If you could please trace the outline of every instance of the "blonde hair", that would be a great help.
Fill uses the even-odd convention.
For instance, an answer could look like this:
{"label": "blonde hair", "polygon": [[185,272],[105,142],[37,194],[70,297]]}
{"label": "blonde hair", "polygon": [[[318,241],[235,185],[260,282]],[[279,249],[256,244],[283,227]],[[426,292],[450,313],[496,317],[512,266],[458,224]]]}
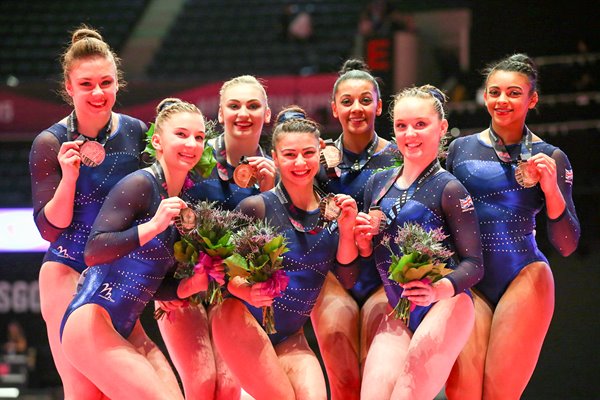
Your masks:
{"label": "blonde hair", "polygon": [[220,100],[224,93],[228,88],[242,84],[247,84],[256,86],[262,93],[265,99],[267,107],[268,107],[268,99],[264,85],[260,80],[255,77],[251,75],[243,75],[236,77],[224,82],[220,89],[219,94]]}
{"label": "blonde hair", "polygon": [[203,114],[197,106],[191,103],[182,100],[178,98],[164,98],[156,108],[155,129],[155,133],[160,134],[162,131],[162,124],[176,114],[186,112],[199,114],[204,118]]}

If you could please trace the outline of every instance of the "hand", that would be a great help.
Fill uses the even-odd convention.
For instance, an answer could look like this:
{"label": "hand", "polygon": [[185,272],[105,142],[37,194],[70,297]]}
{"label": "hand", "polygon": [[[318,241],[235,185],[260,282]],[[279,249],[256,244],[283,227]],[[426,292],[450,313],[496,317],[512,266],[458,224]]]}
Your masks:
{"label": "hand", "polygon": [[372,225],[370,221],[371,217],[367,214],[363,212],[359,212],[356,217],[355,221],[354,230],[354,236],[356,244],[358,248],[359,254],[364,257],[370,256],[372,252],[372,240],[374,233]]}
{"label": "hand", "polygon": [[273,161],[264,157],[254,156],[252,157],[248,157],[247,159],[249,163],[255,170],[257,174],[257,178],[259,186],[261,192],[267,191],[271,189],[275,186],[275,179],[277,174],[275,165]]}
{"label": "hand", "polygon": [[245,279],[239,276],[237,276],[229,281],[228,288],[229,292],[235,296],[247,302],[255,307],[271,306],[273,302],[273,298],[265,288],[263,283],[255,283],[254,285],[250,285]]}
{"label": "hand", "polygon": [[83,142],[81,141],[69,141],[62,143],[57,157],[61,168],[63,178],[71,179],[75,182],[78,178],[81,162],[81,157],[79,152],[80,146]]}
{"label": "hand", "polygon": [[197,293],[206,291],[208,288],[208,275],[205,270],[200,271],[196,271],[191,277],[183,278],[179,283],[177,290],[177,297],[184,299]]}
{"label": "hand", "polygon": [[556,163],[554,159],[543,153],[537,153],[527,160],[528,166],[533,167],[540,177],[539,183],[542,190],[546,195],[552,195],[559,191],[557,180]]}
{"label": "hand", "polygon": [[156,301],[156,305],[161,309],[168,313],[172,311],[176,310],[185,306],[188,304],[185,300],[177,299],[176,300],[166,301]]}
{"label": "hand", "polygon": [[173,218],[179,215],[182,208],[187,208],[187,204],[177,196],[162,200],[155,214],[152,218],[151,221],[155,227],[155,234],[162,232],[173,222]]}
{"label": "hand", "polygon": [[405,284],[400,284],[403,289],[402,297],[408,298],[412,303],[418,306],[427,306],[440,300],[454,296],[454,288],[451,282],[447,279],[441,279],[433,284],[429,284],[418,280],[412,281]]}
{"label": "hand", "polygon": [[338,219],[338,225],[341,231],[348,232],[352,232],[354,229],[355,220],[358,212],[357,208],[357,204],[355,200],[350,196],[346,194],[336,194],[334,198],[335,204],[341,209],[341,213]]}

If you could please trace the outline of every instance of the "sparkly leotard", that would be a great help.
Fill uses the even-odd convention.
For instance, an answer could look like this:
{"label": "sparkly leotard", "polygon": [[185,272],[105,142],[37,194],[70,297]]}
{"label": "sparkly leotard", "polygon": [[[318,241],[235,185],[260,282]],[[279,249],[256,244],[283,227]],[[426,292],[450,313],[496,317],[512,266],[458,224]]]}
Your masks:
{"label": "sparkly leotard", "polygon": [[[205,200],[218,202],[221,207],[228,210],[232,210],[237,206],[240,201],[249,196],[261,193],[257,185],[246,188],[243,188],[235,184],[233,180],[233,172],[235,168],[226,162],[226,151],[224,137],[223,133],[218,137],[208,142],[214,149],[213,154],[217,160],[217,164],[208,178],[198,178],[193,187],[186,191],[184,201],[196,202]],[[263,151],[259,147],[259,155],[263,156]]]}
{"label": "sparkly leotard", "polygon": [[[390,250],[381,244],[382,236],[397,237],[398,229],[408,222],[417,223],[427,230],[441,228],[448,237],[443,244],[455,253],[454,257],[448,260],[446,267],[454,269],[452,273],[446,276],[452,283],[456,294],[466,291],[480,280],[484,273],[482,259],[477,216],[471,204],[469,195],[464,187],[456,178],[446,171],[440,170],[435,174],[428,176],[416,190],[411,186],[408,191],[413,193],[396,214],[393,207],[406,191],[399,188],[394,183],[378,203],[384,213],[388,216],[389,222],[384,231],[373,239],[373,254],[389,303],[393,308],[397,305],[403,290],[398,283],[389,278]],[[376,173],[369,181],[365,190],[365,204],[371,204],[389,181],[397,175],[398,169]],[[417,306],[411,313],[409,327],[414,333],[432,305],[425,307]],[[398,246],[392,239],[390,243],[393,253],[401,256]]]}
{"label": "sparkly leotard", "polygon": [[43,238],[51,242],[43,261],[56,261],[69,266],[81,273],[86,267],[83,258],[84,247],[94,221],[109,190],[124,176],[140,168],[140,155],[145,146],[144,142],[146,127],[141,121],[122,114],[117,114],[119,123],[116,129],[106,142],[105,146],[106,156],[104,162],[94,168],[81,165],[77,181],[72,223],[66,228],[57,228],[48,221],[44,213],[44,207],[53,197],[62,175],[58,157],[61,144],[68,140],[67,126],[58,122],[38,135],[32,145],[29,161],[30,166],[35,222]]}
{"label": "sparkly leotard", "polygon": [[[363,201],[365,186],[370,176],[380,169],[392,167],[397,147],[391,142],[387,144],[385,148],[377,152],[369,151],[369,145],[361,154],[356,154],[344,149],[342,145],[342,138],[340,135],[335,144],[342,153],[342,161],[340,165],[340,177],[334,176],[327,173],[323,166],[316,179],[319,187],[325,192],[337,194],[347,194],[355,199],[359,210],[363,210]],[[348,291],[359,305],[363,304],[372,292],[381,286],[381,279],[370,260],[361,260],[362,264],[357,284]]]}
{"label": "sparkly leotard", "polygon": [[[290,279],[288,285],[282,296],[274,298],[275,325],[277,332],[269,336],[273,344],[277,344],[300,329],[309,318],[328,272],[332,270],[338,274],[340,281],[350,282],[349,287],[355,282],[351,279],[358,271],[357,265],[349,266],[338,266],[335,260],[337,251],[339,234],[335,223],[314,233],[302,232],[295,229],[290,220],[288,209],[283,204],[276,189],[246,199],[241,202],[238,209],[247,214],[257,218],[267,220],[287,238],[289,251],[283,255],[283,268]],[[301,214],[297,217],[304,226],[315,226],[319,218],[319,209],[311,211],[296,210]],[[245,303],[249,310],[259,322],[262,322],[262,310]]]}
{"label": "sparkly leotard", "polygon": [[[448,168],[465,186],[471,195],[480,221],[481,236],[485,270],[485,275],[481,282],[476,286],[495,306],[498,302],[510,283],[524,267],[533,262],[539,261],[548,262],[537,246],[534,232],[536,215],[543,209],[545,202],[544,194],[538,184],[530,188],[520,187],[515,178],[515,164],[500,161],[491,145],[482,141],[481,133],[456,139],[451,143],[447,163]],[[576,248],[580,233],[579,223],[572,198],[573,172],[567,157],[561,150],[543,141],[532,142],[532,154],[543,153],[553,158],[556,162],[558,184],[566,203],[565,212],[556,219],[547,221],[549,239],[553,246],[563,255],[568,255]],[[519,144],[506,147],[515,159],[520,150]]]}
{"label": "sparkly leotard", "polygon": [[141,247],[139,244],[138,225],[149,221],[156,212],[164,195],[154,175],[147,170],[139,170],[122,179],[108,195],[95,222],[85,250],[86,258],[92,266],[84,273],[85,278],[80,289],[68,307],[61,326],[61,335],[64,326],[71,313],[82,305],[92,303],[97,304],[106,309],[116,330],[125,338],[130,335],[136,322],[147,304],[151,300],[166,274],[174,264],[173,246],[178,234],[173,224]]}

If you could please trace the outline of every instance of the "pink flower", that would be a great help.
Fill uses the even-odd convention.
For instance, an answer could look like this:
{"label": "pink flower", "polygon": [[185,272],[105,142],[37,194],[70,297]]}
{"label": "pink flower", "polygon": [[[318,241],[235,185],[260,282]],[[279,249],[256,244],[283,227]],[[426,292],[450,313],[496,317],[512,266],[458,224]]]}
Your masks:
{"label": "pink flower", "polygon": [[285,289],[286,289],[289,282],[289,278],[283,270],[279,269],[274,272],[269,279],[263,282],[263,286],[261,290],[262,294],[267,295],[274,298],[280,296]]}
{"label": "pink flower", "polygon": [[194,186],[194,183],[188,174],[185,179],[184,182],[182,189],[182,191],[184,191],[188,190]]}
{"label": "pink flower", "polygon": [[201,252],[199,254],[198,262],[194,268],[194,273],[207,273],[209,277],[216,281],[222,286],[225,282],[225,274],[223,266],[222,259],[218,256],[212,257],[205,253]]}

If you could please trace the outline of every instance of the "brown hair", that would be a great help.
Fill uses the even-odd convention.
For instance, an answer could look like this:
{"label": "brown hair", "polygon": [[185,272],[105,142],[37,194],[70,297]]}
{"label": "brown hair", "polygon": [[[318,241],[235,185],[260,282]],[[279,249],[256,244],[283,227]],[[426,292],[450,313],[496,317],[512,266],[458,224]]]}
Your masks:
{"label": "brown hair", "polygon": [[445,119],[445,105],[449,98],[439,89],[432,85],[427,84],[417,87],[412,87],[406,88],[393,96],[389,111],[390,118],[393,120],[393,111],[395,106],[401,99],[405,98],[414,97],[424,99],[431,99],[434,108],[441,119]]}
{"label": "brown hair", "polygon": [[318,123],[306,116],[306,112],[300,107],[296,105],[290,105],[282,109],[277,116],[275,125],[272,136],[272,144],[274,148],[281,137],[282,136],[289,133],[311,133],[318,141],[320,137],[320,128]]}

